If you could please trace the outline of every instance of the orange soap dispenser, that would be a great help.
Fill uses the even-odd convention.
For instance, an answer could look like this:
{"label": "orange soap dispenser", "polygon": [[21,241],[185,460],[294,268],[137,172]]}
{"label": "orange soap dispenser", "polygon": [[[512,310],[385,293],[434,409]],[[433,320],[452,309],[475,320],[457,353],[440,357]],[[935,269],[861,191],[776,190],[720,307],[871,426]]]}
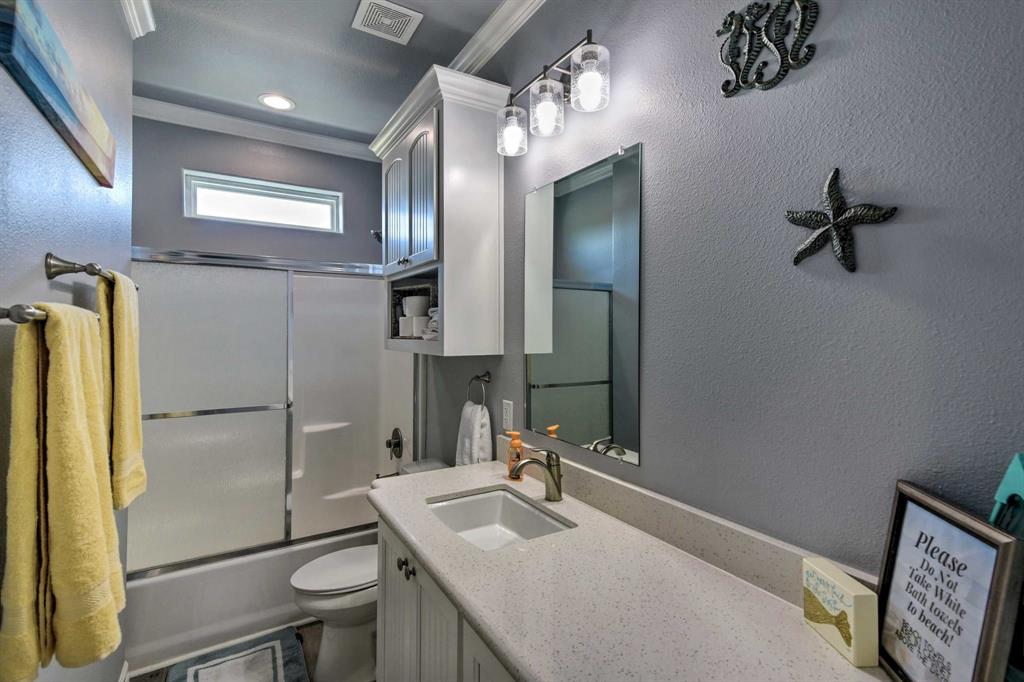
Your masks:
{"label": "orange soap dispenser", "polygon": [[505,432],[511,438],[507,454],[508,479],[513,480],[520,480],[520,478],[514,478],[511,473],[513,468],[523,457],[523,445],[520,436],[520,432],[512,431]]}
{"label": "orange soap dispenser", "polygon": [[552,425],[545,428],[546,429],[547,436],[554,439],[558,438],[557,432],[561,425]]}

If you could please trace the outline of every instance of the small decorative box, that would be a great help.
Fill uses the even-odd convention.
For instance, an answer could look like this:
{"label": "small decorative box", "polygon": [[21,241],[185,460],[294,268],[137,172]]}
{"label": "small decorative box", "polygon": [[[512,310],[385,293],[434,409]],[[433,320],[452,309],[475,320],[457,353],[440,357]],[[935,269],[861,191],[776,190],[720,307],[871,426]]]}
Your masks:
{"label": "small decorative box", "polygon": [[818,557],[803,558],[803,582],[804,616],[807,623],[854,665],[860,667],[878,666],[878,632],[877,595],[826,559]]}

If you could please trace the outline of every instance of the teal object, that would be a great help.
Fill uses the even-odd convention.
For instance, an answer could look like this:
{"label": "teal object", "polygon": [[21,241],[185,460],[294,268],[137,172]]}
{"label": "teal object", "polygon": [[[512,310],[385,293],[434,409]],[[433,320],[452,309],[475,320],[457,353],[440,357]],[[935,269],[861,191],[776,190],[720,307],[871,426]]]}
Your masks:
{"label": "teal object", "polygon": [[988,521],[993,525],[1012,533],[1019,538],[1024,538],[1024,495],[1024,453],[1016,453],[1013,458],[995,494],[995,504]]}
{"label": "teal object", "polygon": [[[1024,539],[1024,453],[1017,453],[1013,457],[995,494],[995,505],[990,515],[989,522],[993,525],[1011,533],[1016,537]],[[1020,608],[1012,641],[1013,642],[1005,678],[1006,682],[1024,682],[1024,609]]]}

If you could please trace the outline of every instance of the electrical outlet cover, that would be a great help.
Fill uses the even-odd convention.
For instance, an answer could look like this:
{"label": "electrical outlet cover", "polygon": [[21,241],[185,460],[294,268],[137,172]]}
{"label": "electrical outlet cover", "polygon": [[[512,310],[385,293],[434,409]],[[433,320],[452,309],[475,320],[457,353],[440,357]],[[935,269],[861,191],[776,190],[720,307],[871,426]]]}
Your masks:
{"label": "electrical outlet cover", "polygon": [[505,432],[513,429],[513,415],[514,405],[512,401],[508,400],[502,400],[502,428]]}

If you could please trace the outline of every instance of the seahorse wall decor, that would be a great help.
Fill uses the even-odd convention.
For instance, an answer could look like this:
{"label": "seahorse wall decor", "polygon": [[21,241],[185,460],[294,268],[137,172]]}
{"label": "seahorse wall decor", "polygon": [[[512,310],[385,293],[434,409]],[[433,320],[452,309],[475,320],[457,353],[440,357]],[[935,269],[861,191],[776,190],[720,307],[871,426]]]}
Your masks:
{"label": "seahorse wall decor", "polygon": [[[791,70],[805,67],[814,56],[817,47],[805,44],[818,18],[819,6],[817,0],[780,0],[773,10],[770,2],[751,2],[741,12],[731,11],[715,35],[727,37],[720,47],[720,59],[733,76],[723,82],[721,88],[723,95],[728,98],[745,89],[768,90],[779,84]],[[765,70],[770,66],[768,61],[758,61],[766,47],[779,64],[771,78],[766,77]],[[795,34],[789,47],[785,41],[794,28],[794,21],[786,19],[796,7]]]}

